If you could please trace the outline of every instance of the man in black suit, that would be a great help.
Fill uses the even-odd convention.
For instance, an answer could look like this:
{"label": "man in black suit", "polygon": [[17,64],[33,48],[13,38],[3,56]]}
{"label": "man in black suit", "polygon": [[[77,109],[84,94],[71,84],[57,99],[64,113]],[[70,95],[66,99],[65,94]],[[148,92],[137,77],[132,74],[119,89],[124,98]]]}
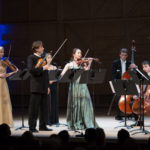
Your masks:
{"label": "man in black suit", "polygon": [[30,82],[30,96],[29,113],[29,117],[28,121],[29,125],[29,130],[33,132],[38,132],[37,128],[36,130],[36,126],[38,115],[39,113],[39,130],[42,130],[49,131],[52,129],[48,129],[46,126],[46,110],[47,98],[47,94],[50,92],[49,88],[48,69],[48,65],[50,62],[50,60],[48,56],[47,59],[47,64],[42,67],[35,67],[38,61],[41,57],[44,51],[43,45],[42,41],[34,41],[32,45],[32,49],[34,52],[32,55],[28,56],[27,62],[27,66],[31,75]]}
{"label": "man in black suit", "polygon": [[[127,61],[128,54],[128,50],[126,48],[122,48],[120,51],[120,59],[116,60],[113,61],[112,66],[111,72],[112,76],[112,80],[119,79],[121,79],[121,77],[129,68],[131,63],[128,59]],[[115,100],[116,114],[115,119],[118,120],[122,120],[121,113],[121,112],[118,106],[118,102],[120,98],[120,96],[116,96]]]}

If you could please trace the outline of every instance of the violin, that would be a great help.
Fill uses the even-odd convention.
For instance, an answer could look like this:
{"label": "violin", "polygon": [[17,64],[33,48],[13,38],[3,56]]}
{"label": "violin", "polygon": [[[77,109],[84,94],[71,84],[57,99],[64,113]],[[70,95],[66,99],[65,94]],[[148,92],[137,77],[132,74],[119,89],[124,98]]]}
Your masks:
{"label": "violin", "polygon": [[9,68],[10,68],[10,70],[14,72],[15,70],[16,72],[17,68],[14,64],[11,63],[7,57],[3,57],[2,59],[1,57],[1,63]]}
{"label": "violin", "polygon": [[36,63],[35,68],[37,68],[45,66],[47,62],[46,63],[46,58],[47,58],[49,54],[50,53],[46,54],[44,58],[42,58],[38,59],[37,64]]}
{"label": "violin", "polygon": [[[41,67],[45,66],[47,62],[46,63],[46,58],[49,57],[47,56],[53,52],[49,52],[51,53],[47,53],[44,58],[40,58],[37,62],[37,65],[36,63],[35,68]],[[52,59],[53,60],[56,55],[60,50],[65,43],[66,43],[67,39],[65,39],[58,49],[53,56]]]}
{"label": "violin", "polygon": [[[77,58],[77,63],[76,61],[77,65],[81,65],[85,63],[88,63],[89,59],[90,58],[79,58],[78,60]],[[99,59],[97,58],[92,58],[94,61],[99,62]]]}

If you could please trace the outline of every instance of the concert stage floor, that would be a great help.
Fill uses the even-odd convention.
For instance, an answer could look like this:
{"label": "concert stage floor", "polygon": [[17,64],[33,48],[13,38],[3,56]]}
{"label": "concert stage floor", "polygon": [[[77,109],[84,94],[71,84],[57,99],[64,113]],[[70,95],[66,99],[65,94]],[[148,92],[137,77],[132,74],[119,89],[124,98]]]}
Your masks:
{"label": "concert stage floor", "polygon": [[[145,117],[145,130],[149,132],[148,134],[143,133],[141,129],[140,131],[140,127],[128,128],[124,127],[124,122],[121,122],[114,119],[114,117],[110,116],[96,116],[96,120],[99,126],[104,129],[106,136],[107,141],[112,142],[116,142],[117,138],[117,132],[122,128],[127,129],[129,132],[131,137],[132,137],[138,141],[143,143],[147,143],[148,140],[150,136],[150,117]],[[38,133],[34,133],[35,136],[41,138],[46,138],[50,136],[52,134],[56,134],[60,132],[62,130],[68,130],[66,125],[66,118],[63,116],[62,116],[59,118],[60,124],[59,126],[54,125],[52,126],[47,126],[52,129],[54,130],[52,131],[39,131]],[[29,129],[27,128],[26,128],[15,130],[22,125],[21,119],[15,118],[14,121],[14,128],[11,129],[12,133],[12,136],[21,136],[23,132],[27,131]],[[80,133],[72,131],[69,131],[71,138],[75,138],[77,134],[78,136]],[[134,120],[127,120],[127,125],[129,126],[135,123]],[[24,122],[25,126],[28,126],[27,117],[26,117]],[[82,131],[83,133],[85,132],[83,131]],[[38,128],[38,125],[37,126]]]}

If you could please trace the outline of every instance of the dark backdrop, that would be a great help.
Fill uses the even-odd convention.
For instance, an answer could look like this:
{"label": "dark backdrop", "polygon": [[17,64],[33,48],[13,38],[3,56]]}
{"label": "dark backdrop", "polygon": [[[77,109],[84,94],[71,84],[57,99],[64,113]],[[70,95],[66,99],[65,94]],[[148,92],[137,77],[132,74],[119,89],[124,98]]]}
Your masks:
{"label": "dark backdrop", "polygon": [[[63,67],[69,60],[71,56],[73,47],[77,47],[81,48],[84,54],[89,47],[90,50],[87,57],[98,57],[102,63],[101,67],[108,69],[104,83],[100,85],[96,85],[94,93],[95,97],[95,103],[97,107],[105,107],[110,103],[112,94],[108,82],[110,79],[110,71],[112,60],[119,58],[119,50],[124,47],[129,48],[131,47],[131,40],[136,40],[136,49],[135,60],[136,64],[140,66],[141,61],[150,57],[150,39],[149,41],[150,33],[150,0],[0,0],[0,24],[8,27],[6,32],[1,33],[0,40],[4,42],[7,56],[10,42],[12,46],[11,58],[16,65],[20,68],[24,68],[26,64],[20,62],[26,61],[27,56],[32,53],[31,48],[32,42],[36,40],[42,40],[46,51],[52,50],[55,52],[65,38],[68,38],[68,42],[63,47],[54,60],[59,65]],[[13,106],[19,106],[21,98],[25,99],[27,106],[29,99],[29,81],[22,82],[18,81],[9,81],[9,85]],[[60,107],[66,107],[68,86],[67,84],[61,84],[59,89],[60,101]],[[94,63],[93,68],[99,68],[98,64]],[[92,95],[93,86],[89,86]]]}

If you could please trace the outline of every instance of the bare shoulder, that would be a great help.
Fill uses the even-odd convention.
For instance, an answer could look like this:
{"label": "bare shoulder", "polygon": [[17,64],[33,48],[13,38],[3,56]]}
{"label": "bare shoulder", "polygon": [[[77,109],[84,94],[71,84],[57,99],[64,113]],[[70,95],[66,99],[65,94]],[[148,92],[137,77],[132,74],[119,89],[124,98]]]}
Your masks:
{"label": "bare shoulder", "polygon": [[72,62],[70,62],[65,65],[66,68],[70,68]]}
{"label": "bare shoulder", "polygon": [[53,65],[52,64],[52,69],[55,70],[57,69],[57,67]]}

